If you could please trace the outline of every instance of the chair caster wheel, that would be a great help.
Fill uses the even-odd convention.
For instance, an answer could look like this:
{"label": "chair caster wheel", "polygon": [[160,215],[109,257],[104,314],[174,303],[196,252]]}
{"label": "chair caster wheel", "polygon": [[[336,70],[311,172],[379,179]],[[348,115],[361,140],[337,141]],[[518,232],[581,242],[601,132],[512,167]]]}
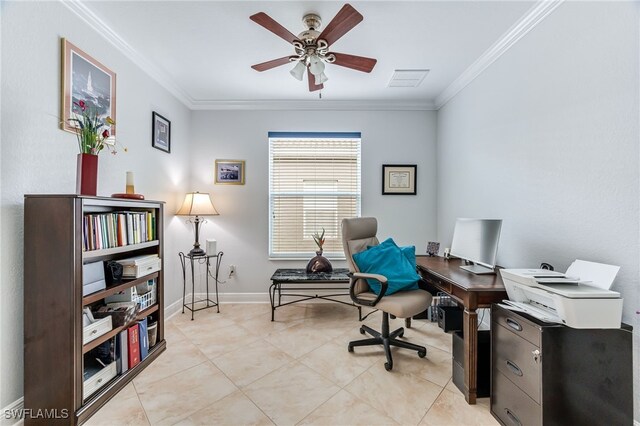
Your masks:
{"label": "chair caster wheel", "polygon": [[420,358],[424,358],[426,355],[426,351],[418,351],[418,355]]}
{"label": "chair caster wheel", "polygon": [[386,371],[391,371],[393,367],[393,364],[388,362],[385,362],[384,366]]}
{"label": "chair caster wheel", "polygon": [[354,352],[353,346],[349,344],[348,347],[348,352]]}
{"label": "chair caster wheel", "polygon": [[366,331],[365,331],[364,327],[360,327],[360,330],[359,330],[362,335],[364,335]]}

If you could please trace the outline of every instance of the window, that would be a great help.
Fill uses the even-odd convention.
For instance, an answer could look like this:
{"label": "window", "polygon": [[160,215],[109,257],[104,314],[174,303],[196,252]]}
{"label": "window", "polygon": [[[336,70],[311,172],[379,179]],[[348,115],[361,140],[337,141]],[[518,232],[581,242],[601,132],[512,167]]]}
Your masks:
{"label": "window", "polygon": [[328,257],[344,257],[341,240],[341,220],[346,217],[356,217],[360,215],[361,196],[360,189],[360,133],[291,133],[269,132],[269,162],[270,166],[269,181],[269,205],[270,223],[269,256],[275,258],[302,258],[307,259],[313,255],[317,248],[312,237],[312,233],[325,231],[324,255]]}

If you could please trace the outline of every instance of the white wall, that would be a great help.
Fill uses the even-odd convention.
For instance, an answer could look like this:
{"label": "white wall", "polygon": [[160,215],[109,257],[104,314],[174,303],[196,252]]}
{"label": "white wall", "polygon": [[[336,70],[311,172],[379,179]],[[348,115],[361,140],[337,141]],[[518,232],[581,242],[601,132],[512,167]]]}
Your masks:
{"label": "white wall", "polygon": [[[65,37],[117,73],[117,138],[130,150],[113,156],[107,153],[100,154],[98,194],[107,196],[116,192],[124,192],[126,170],[134,171],[137,191],[149,199],[166,201],[165,250],[167,254],[165,265],[166,299],[169,303],[178,299],[181,292],[176,254],[189,240],[183,226],[170,220],[187,187],[188,173],[190,111],[128,60],[95,32],[58,2],[2,2],[2,65],[1,163],[0,284],[0,354],[0,407],[5,407],[22,396],[23,364],[22,356],[23,316],[23,195],[30,193],[75,193],[77,145],[75,135],[59,130],[60,102],[60,37]],[[151,147],[151,114],[153,109],[172,121],[172,153],[166,154]]]}
{"label": "white wall", "polygon": [[504,219],[497,263],[507,267],[535,267],[545,260],[562,271],[576,258],[622,266],[613,288],[624,296],[624,321],[635,326],[635,419],[640,418],[637,310],[639,306],[639,172],[638,83],[639,15],[637,2],[565,2],[539,25],[438,112],[438,235],[441,241],[451,241],[455,217],[495,217]]}
{"label": "white wall", "polygon": [[[269,278],[276,268],[305,267],[306,261],[268,261],[268,131],[358,131],[362,133],[362,216],[377,216],[379,223],[379,237],[393,236],[399,244],[415,244],[418,253],[425,253],[427,240],[435,239],[435,112],[417,111],[201,111],[192,114],[192,140],[194,153],[192,157],[193,189],[210,193],[220,216],[212,217],[203,228],[201,240],[216,237],[219,249],[224,251],[224,272],[230,263],[237,265],[237,276],[222,287],[222,291],[232,293],[266,293],[270,283]],[[417,196],[381,196],[382,164],[417,164]],[[233,159],[246,160],[246,185],[213,185],[214,159]],[[345,263],[336,261],[334,266],[345,267]]]}

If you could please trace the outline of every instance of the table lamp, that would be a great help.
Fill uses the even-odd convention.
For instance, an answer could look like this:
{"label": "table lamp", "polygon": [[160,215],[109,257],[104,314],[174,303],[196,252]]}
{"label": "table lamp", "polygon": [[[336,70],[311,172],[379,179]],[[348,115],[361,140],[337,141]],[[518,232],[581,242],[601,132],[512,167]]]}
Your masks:
{"label": "table lamp", "polygon": [[191,192],[186,194],[184,202],[182,206],[175,215],[188,216],[195,216],[194,225],[195,223],[195,237],[194,248],[189,253],[191,256],[204,255],[205,251],[200,247],[199,238],[199,228],[201,221],[200,216],[210,216],[219,215],[212,203],[208,193]]}

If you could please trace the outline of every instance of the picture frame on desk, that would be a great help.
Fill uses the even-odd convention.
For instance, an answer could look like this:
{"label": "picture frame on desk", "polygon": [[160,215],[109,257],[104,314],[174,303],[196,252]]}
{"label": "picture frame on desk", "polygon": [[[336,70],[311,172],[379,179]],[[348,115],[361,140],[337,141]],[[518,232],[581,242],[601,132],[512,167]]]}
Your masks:
{"label": "picture frame on desk", "polygon": [[417,193],[416,183],[417,165],[396,165],[386,164],[382,166],[382,195],[416,195]]}

